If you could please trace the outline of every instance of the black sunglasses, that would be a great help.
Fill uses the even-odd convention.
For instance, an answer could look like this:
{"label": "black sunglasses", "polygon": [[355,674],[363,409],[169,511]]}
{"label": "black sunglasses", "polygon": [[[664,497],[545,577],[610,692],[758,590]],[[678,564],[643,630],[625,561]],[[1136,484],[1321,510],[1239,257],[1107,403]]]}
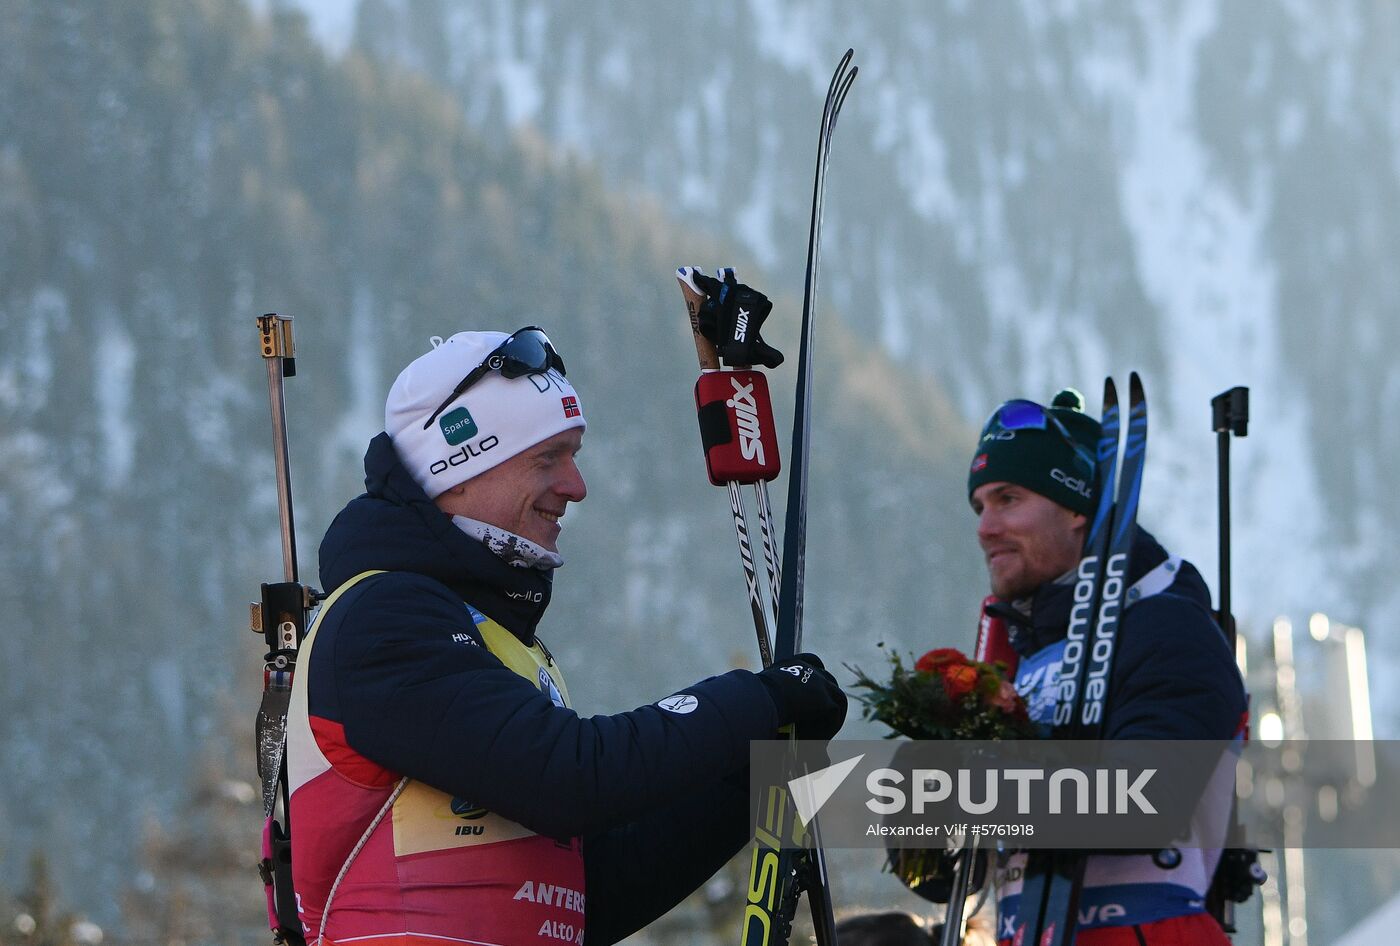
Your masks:
{"label": "black sunglasses", "polygon": [[561,375],[566,375],[563,361],[542,329],[536,326],[527,326],[514,332],[467,374],[425,422],[422,429],[427,430],[435,419],[454,401],[491,371],[499,371],[504,378],[511,379],[526,375],[541,374],[553,369]]}
{"label": "black sunglasses", "polygon": [[982,430],[982,437],[1000,430],[1014,431],[1024,429],[1053,429],[1092,470],[1096,465],[1094,457],[1089,450],[1075,439],[1061,421],[1040,404],[1026,399],[1014,399],[1004,403],[991,415]]}

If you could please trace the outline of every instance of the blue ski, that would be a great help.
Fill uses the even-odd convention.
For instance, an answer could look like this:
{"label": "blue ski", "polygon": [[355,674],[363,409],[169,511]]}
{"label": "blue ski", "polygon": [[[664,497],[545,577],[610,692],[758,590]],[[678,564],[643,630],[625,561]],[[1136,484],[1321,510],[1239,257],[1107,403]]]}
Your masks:
{"label": "blue ski", "polygon": [[[1116,484],[1120,434],[1120,418],[1116,387],[1110,377],[1105,383],[1102,429],[1096,457],[1100,487],[1099,501],[1077,573],[1076,605],[1071,614],[1060,672],[1054,722],[1054,738],[1096,741],[1102,736],[1119,619],[1125,603],[1130,553],[1136,532],[1136,516],[1144,467],[1147,432],[1147,407],[1141,380],[1135,371],[1130,378],[1127,436],[1122,455],[1121,484]],[[1016,941],[1026,946],[1070,946],[1074,942],[1086,855],[1076,851],[1037,851],[1028,858],[1018,913]]]}

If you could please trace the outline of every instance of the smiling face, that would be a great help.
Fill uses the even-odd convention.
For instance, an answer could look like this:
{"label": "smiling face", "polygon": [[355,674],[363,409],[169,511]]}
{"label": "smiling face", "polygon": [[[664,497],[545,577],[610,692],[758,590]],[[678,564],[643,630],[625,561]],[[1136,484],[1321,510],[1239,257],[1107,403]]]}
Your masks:
{"label": "smiling face", "polygon": [[991,482],[978,487],[971,496],[972,508],[979,518],[977,532],[979,544],[983,550],[989,574],[992,593],[1004,600],[1013,600],[1029,596],[1041,585],[1056,578],[1075,567],[1081,555],[1087,522],[1086,518],[1022,486],[1005,482]]}
{"label": "smiling face", "polygon": [[541,442],[475,477],[453,487],[438,496],[435,502],[447,515],[461,515],[505,529],[533,542],[550,551],[557,551],[557,540],[561,530],[560,521],[569,502],[581,502],[586,496],[586,485],[574,459],[581,446],[583,429],[571,428]]}

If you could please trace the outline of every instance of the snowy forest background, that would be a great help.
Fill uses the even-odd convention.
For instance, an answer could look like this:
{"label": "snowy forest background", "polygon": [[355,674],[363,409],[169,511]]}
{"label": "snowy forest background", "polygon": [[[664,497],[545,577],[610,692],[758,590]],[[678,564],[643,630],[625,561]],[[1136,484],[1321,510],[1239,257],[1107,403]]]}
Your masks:
{"label": "snowy forest background", "polygon": [[[361,484],[360,460],[395,372],[440,333],[538,323],[550,329],[588,406],[588,501],[568,516],[556,601],[543,628],[585,713],[627,710],[711,671],[755,663],[724,495],[705,482],[692,415],[693,356],[672,268],[729,264],[779,300],[766,335],[794,356],[816,127],[831,66],[852,45],[861,70],[836,135],[827,206],[818,336],[807,640],[833,664],[879,665],[878,641],[907,650],[969,645],[984,581],[962,485],[977,426],[997,401],[1078,386],[1096,403],[1103,375],[1143,371],[1154,413],[1142,521],[1215,580],[1215,471],[1208,398],[1237,383],[1251,386],[1253,429],[1235,448],[1235,609],[1250,640],[1262,642],[1274,615],[1322,611],[1368,630],[1378,738],[1397,733],[1394,559],[1400,515],[1391,472],[1400,458],[1400,295],[1400,6],[1367,2],[878,2],[731,0],[675,8],[602,0],[576,10],[538,0],[369,0],[296,4],[271,0],[0,0],[0,944],[93,942],[263,943],[251,735],[262,653],[245,620],[259,582],[281,576],[264,373],[253,318],[270,310],[295,317],[299,374],[287,387],[301,558],[310,579],[323,527]],[[1393,853],[1320,854],[1308,897],[1315,942],[1329,942],[1400,885]],[[658,925],[653,940],[731,939],[734,898],[717,885]],[[838,853],[838,903],[923,909],[867,858]],[[794,371],[770,373],[784,430]]]}

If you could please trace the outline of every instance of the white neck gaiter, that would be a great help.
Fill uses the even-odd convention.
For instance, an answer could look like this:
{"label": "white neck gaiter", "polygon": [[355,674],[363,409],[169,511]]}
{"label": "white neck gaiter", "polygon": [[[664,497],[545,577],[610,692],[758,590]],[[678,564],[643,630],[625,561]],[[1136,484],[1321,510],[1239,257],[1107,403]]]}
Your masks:
{"label": "white neck gaiter", "polygon": [[495,555],[511,566],[523,568],[555,569],[563,564],[562,556],[507,530],[481,521],[454,514],[451,521],[468,536],[481,542]]}

